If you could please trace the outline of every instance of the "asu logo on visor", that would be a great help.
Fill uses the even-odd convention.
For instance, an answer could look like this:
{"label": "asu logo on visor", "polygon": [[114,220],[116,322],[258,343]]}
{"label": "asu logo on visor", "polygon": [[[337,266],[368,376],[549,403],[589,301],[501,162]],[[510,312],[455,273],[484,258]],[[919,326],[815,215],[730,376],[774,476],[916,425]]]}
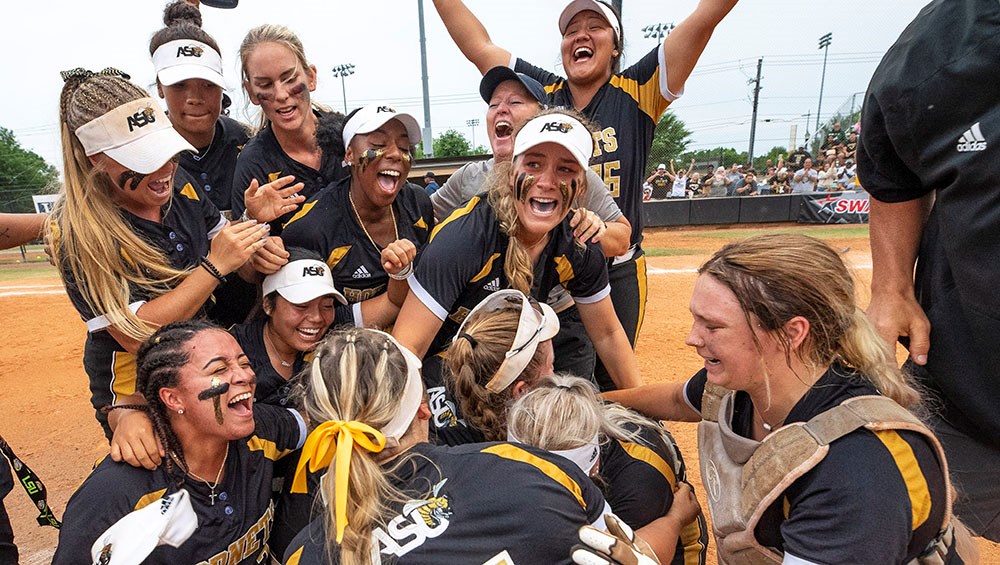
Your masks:
{"label": "asu logo on visor", "polygon": [[182,45],[184,46],[179,46],[176,55],[178,57],[201,57],[204,51],[204,49],[200,47],[192,45]]}
{"label": "asu logo on visor", "polygon": [[310,276],[319,276],[321,277],[325,275],[325,270],[323,266],[317,265],[304,266],[302,274],[303,277]]}
{"label": "asu logo on visor", "polygon": [[152,107],[147,106],[147,107],[135,113],[127,118],[127,122],[130,133],[136,128],[141,128],[147,125],[155,122],[155,113]]}
{"label": "asu logo on visor", "polygon": [[544,123],[541,128],[540,132],[549,131],[556,131],[562,133],[567,133],[573,129],[572,124],[564,122],[557,122],[553,121],[553,122]]}
{"label": "asu logo on visor", "polygon": [[377,107],[376,112],[377,113],[387,112],[392,113],[396,113],[395,109],[389,106],[385,105],[382,105]]}

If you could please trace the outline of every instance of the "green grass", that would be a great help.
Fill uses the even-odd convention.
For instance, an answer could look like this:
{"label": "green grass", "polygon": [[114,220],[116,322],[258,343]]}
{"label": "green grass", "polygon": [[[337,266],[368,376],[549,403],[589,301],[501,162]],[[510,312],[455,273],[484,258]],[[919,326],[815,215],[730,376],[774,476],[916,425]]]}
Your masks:
{"label": "green grass", "polygon": [[710,253],[710,250],[696,249],[668,248],[644,248],[644,252],[646,256],[654,257],[671,256],[681,256],[702,255]]}
{"label": "green grass", "polygon": [[691,232],[683,234],[691,237],[720,239],[727,239],[744,238],[756,235],[767,234],[799,234],[808,235],[820,239],[866,238],[870,235],[868,226],[852,226],[843,228],[819,227],[811,229],[803,229],[802,227],[790,228],[748,229],[733,229],[705,232]]}
{"label": "green grass", "polygon": [[26,264],[7,264],[0,267],[0,281],[12,281],[33,278],[53,277],[53,282],[57,284],[59,282],[57,270],[53,266],[46,262],[34,262]]}

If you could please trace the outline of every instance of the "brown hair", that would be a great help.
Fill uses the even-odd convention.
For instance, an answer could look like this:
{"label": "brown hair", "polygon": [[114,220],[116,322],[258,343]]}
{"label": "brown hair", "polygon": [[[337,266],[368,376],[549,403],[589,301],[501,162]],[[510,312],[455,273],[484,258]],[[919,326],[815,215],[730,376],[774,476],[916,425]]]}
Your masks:
{"label": "brown hair", "polygon": [[521,374],[512,384],[499,393],[494,393],[486,389],[486,384],[492,379],[514,343],[520,317],[520,308],[512,306],[495,311],[479,313],[465,323],[464,333],[475,339],[475,345],[466,338],[456,339],[448,348],[446,358],[446,378],[449,389],[454,391],[464,417],[471,426],[481,432],[487,441],[501,441],[506,439],[507,427],[507,410],[513,400],[512,393],[513,384],[522,381],[530,385],[538,381],[543,356],[538,349]]}
{"label": "brown hair", "polygon": [[[728,244],[714,254],[699,270],[699,274],[710,275],[723,284],[736,296],[748,324],[755,324],[776,337],[783,347],[789,367],[793,353],[802,361],[817,368],[839,363],[857,370],[885,395],[910,409],[920,402],[920,396],[897,367],[892,351],[881,338],[865,314],[856,304],[854,280],[838,253],[823,242],[807,236],[791,234],[765,234]],[[787,321],[800,315],[809,321],[809,332],[801,346],[793,351],[783,328]],[[755,346],[761,347],[754,336]]]}
{"label": "brown hair", "polygon": [[216,41],[206,32],[202,28],[202,18],[198,7],[184,0],[176,0],[165,7],[163,15],[163,22],[166,27],[162,28],[153,35],[148,48],[151,56],[158,48],[166,43],[177,40],[195,40],[206,44],[221,55],[221,51]]}

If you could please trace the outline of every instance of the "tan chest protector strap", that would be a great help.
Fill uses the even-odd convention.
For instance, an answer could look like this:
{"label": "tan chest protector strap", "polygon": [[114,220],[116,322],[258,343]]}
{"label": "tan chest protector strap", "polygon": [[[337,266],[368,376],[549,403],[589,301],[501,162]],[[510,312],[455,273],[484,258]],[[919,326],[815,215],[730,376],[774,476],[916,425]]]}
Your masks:
{"label": "tan chest protector strap", "polygon": [[[774,432],[764,440],[744,467],[742,482],[743,491],[741,511],[751,531],[765,510],[796,480],[818,464],[826,455],[832,442],[862,427],[873,431],[888,430],[907,430],[923,434],[936,449],[944,476],[948,476],[943,450],[934,435],[911,413],[886,397],[872,395],[852,398],[804,423],[790,424]],[[951,522],[951,481],[947,481],[947,507],[943,528]]]}
{"label": "tan chest protector strap", "polygon": [[701,410],[702,419],[713,422],[717,422],[719,411],[723,398],[732,391],[721,386],[706,382],[702,397]]}

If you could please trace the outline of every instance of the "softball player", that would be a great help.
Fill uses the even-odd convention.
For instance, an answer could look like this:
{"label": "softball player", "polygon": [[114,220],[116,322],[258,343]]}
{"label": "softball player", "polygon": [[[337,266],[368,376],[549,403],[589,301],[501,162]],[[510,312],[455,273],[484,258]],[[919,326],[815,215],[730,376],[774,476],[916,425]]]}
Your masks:
{"label": "softball player", "polygon": [[281,225],[288,221],[304,200],[314,195],[327,185],[347,175],[341,164],[344,155],[323,147],[318,139],[325,139],[323,132],[328,125],[339,121],[343,117],[311,102],[309,93],[316,89],[316,68],[308,62],[301,41],[291,30],[279,25],[267,24],[251,29],[243,40],[240,50],[243,85],[250,101],[261,108],[263,122],[258,132],[245,146],[236,165],[232,207],[234,217],[244,213],[247,208],[244,191],[254,180],[259,186],[281,179],[282,195],[289,197],[274,228],[274,236],[279,234]]}
{"label": "softball player", "polygon": [[306,378],[304,402],[310,420],[315,426],[305,445],[295,485],[302,488],[306,472],[329,467],[320,485],[326,508],[291,544],[283,562],[296,565],[328,563],[390,562],[395,563],[569,563],[569,553],[579,527],[588,523],[602,527],[607,502],[582,471],[567,460],[533,448],[501,443],[446,447],[427,444],[429,409],[424,399],[419,373],[420,361],[386,333],[354,328],[332,334],[321,346]]}
{"label": "softball player", "polygon": [[892,361],[891,354],[856,303],[854,281],[838,254],[826,244],[805,236],[765,235],[726,245],[701,267],[690,306],[695,321],[687,341],[705,360],[705,368],[684,384],[660,384],[606,395],[657,419],[699,420],[699,455],[720,562],[761,563],[909,563],[926,556],[930,563],[962,562],[953,552],[957,536],[950,510],[952,493],[943,452],[935,436],[902,406],[916,406],[920,398]]}
{"label": "softball player", "polygon": [[77,69],[63,73],[64,81],[59,112],[64,141],[65,183],[50,226],[56,261],[71,301],[87,325],[88,333],[83,362],[90,380],[91,401],[109,440],[112,427],[99,408],[125,399],[135,392],[135,352],[140,342],[151,334],[154,327],[196,315],[221,281],[241,267],[265,243],[266,227],[250,222],[230,224],[183,170],[178,169],[172,159],[177,153],[193,149],[172,127],[157,103],[111,68],[98,73]]}
{"label": "softball player", "polygon": [[[145,563],[258,563],[267,556],[267,542],[273,516],[270,487],[274,462],[303,444],[306,424],[294,410],[253,404],[254,374],[243,351],[228,332],[204,322],[189,321],[165,325],[144,343],[137,356],[139,387],[148,402],[147,411],[168,454],[164,466],[152,471],[105,458],[69,500],[53,564],[91,563],[92,546],[101,533],[123,516],[184,488],[188,493],[199,524],[192,536],[178,548],[162,546],[153,551]],[[116,548],[112,545],[97,549],[113,559]]]}
{"label": "softball player", "polygon": [[285,225],[282,234],[283,245],[299,247],[318,253],[329,265],[335,284],[351,305],[349,314],[338,316],[338,322],[345,321],[359,327],[386,327],[393,323],[408,289],[405,280],[417,251],[427,242],[434,224],[433,210],[429,198],[422,189],[405,181],[411,166],[411,147],[420,141],[419,123],[411,115],[397,112],[385,104],[373,104],[355,111],[348,116],[341,135],[346,160],[351,172],[349,177],[331,184],[310,200]]}
{"label": "softball player", "polygon": [[[248,127],[222,114],[225,84],[220,50],[214,39],[201,28],[201,16],[198,7],[182,0],[167,5],[164,12],[165,27],[152,36],[149,47],[157,78],[157,91],[166,104],[171,124],[198,151],[180,153],[177,166],[186,172],[193,185],[207,196],[221,210],[227,213],[231,207],[233,176],[238,154],[248,139]],[[257,301],[256,288],[238,277],[232,277],[213,293],[213,300],[208,307],[208,316],[225,328],[244,321]],[[236,190],[243,191],[248,187],[242,186]]]}
{"label": "softball player", "polygon": [[[544,85],[551,105],[576,108],[603,128],[593,134],[596,142],[593,168],[603,179],[619,207],[632,226],[631,247],[623,254],[610,261],[609,272],[615,311],[633,346],[642,322],[646,299],[645,260],[641,246],[643,223],[642,207],[644,171],[656,124],[666,107],[683,92],[683,86],[716,26],[735,4],[737,0],[702,0],[693,14],[674,29],[666,40],[630,67],[620,72],[623,42],[619,17],[609,6],[596,0],[575,0],[569,3],[559,18],[559,29],[563,37],[561,46],[562,64],[569,78],[562,78],[515,57],[509,52],[493,44],[485,28],[460,0],[435,0],[435,6],[453,39],[461,50],[482,73],[498,65],[509,66],[534,78]],[[615,388],[605,369],[599,362],[595,375],[603,389]]]}
{"label": "softball player", "polygon": [[546,296],[557,284],[565,287],[575,300],[588,333],[598,353],[612,369],[612,375],[621,387],[635,386],[641,382],[636,362],[610,301],[606,265],[599,246],[591,242],[581,245],[574,237],[567,216],[576,192],[584,188],[584,173],[594,143],[585,124],[566,112],[546,111],[525,124],[515,139],[513,164],[496,167],[486,197],[476,197],[437,227],[409,281],[410,290],[393,331],[408,348],[427,359],[424,375],[439,428],[456,427],[459,423],[441,381],[440,360],[432,358],[446,348],[465,316],[491,292],[512,287],[537,298]]}

